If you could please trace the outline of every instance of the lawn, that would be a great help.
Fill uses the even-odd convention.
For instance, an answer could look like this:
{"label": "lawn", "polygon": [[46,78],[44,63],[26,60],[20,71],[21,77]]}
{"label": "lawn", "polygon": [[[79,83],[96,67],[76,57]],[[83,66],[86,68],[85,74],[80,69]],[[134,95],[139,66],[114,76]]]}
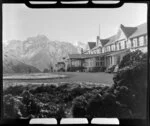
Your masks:
{"label": "lawn", "polygon": [[76,82],[80,83],[84,82],[85,83],[89,83],[94,84],[92,83],[99,84],[103,85],[101,84],[109,85],[113,84],[113,74],[104,73],[104,72],[97,73],[93,73],[77,72],[60,72],[56,73],[43,73],[25,74],[7,74],[3,75],[3,87],[6,88],[10,86],[11,85],[19,85],[36,84],[44,84],[42,83],[49,84],[66,83],[72,83]]}

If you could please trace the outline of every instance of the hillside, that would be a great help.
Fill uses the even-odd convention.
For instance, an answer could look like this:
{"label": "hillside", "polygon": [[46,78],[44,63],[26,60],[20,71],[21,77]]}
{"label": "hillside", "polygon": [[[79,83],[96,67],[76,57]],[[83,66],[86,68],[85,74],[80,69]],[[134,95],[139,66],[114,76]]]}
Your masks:
{"label": "hillside", "polygon": [[[72,44],[68,42],[52,41],[48,39],[45,35],[38,35],[36,36],[27,38],[25,41],[15,40],[8,41],[8,44],[4,46],[3,47],[3,63],[4,71],[6,72],[10,72],[15,71],[11,69],[21,69],[22,66],[25,70],[26,69],[26,65],[29,67],[33,66],[32,69],[37,69],[41,71],[43,71],[45,68],[48,69],[51,67],[55,68],[54,67],[57,62],[63,60],[61,59],[69,54],[76,53],[78,53],[78,51],[77,47]],[[21,72],[22,72],[22,70],[18,70]]]}

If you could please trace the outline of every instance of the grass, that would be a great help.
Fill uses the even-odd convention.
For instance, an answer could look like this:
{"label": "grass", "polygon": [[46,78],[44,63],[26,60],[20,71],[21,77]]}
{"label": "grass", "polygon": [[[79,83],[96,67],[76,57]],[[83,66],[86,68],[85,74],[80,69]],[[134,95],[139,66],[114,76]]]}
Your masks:
{"label": "grass", "polygon": [[38,80],[43,79],[48,79],[59,78],[63,78],[68,76],[59,74],[46,73],[32,73],[28,74],[3,74],[3,79],[6,80],[27,80],[25,79],[29,80],[31,79],[35,80],[33,79],[40,79]]}
{"label": "grass", "polygon": [[[40,85],[44,83],[45,84],[49,84],[66,83],[79,83],[94,84],[92,83],[99,85],[112,85],[113,83],[113,74],[103,73],[104,72],[98,73],[93,73],[75,72],[60,72],[56,73],[45,73],[29,74],[30,75],[25,74],[19,75],[20,74],[11,75],[13,74],[2,75],[6,78],[4,79],[3,80],[3,86],[4,88],[8,87],[12,85],[25,85],[29,84],[36,85],[34,84]],[[33,76],[32,77],[32,79],[30,79],[29,75]],[[45,76],[45,78],[41,78],[44,76]],[[66,77],[61,77],[64,76]]]}

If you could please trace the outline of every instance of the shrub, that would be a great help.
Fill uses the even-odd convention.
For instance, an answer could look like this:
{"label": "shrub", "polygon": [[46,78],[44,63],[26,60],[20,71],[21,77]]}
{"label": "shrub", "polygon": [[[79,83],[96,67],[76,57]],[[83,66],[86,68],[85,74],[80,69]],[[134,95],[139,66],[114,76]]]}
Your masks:
{"label": "shrub", "polygon": [[109,68],[107,68],[105,72],[109,73],[113,73],[116,66],[117,65],[114,65]]}
{"label": "shrub", "polygon": [[74,117],[86,117],[86,109],[87,101],[85,97],[84,96],[80,96],[76,98],[75,98],[72,103],[72,112]]}
{"label": "shrub", "polygon": [[46,67],[43,71],[43,73],[48,73],[49,71]]}
{"label": "shrub", "polygon": [[39,113],[41,108],[40,105],[40,101],[33,96],[29,91],[25,90],[22,94],[21,96],[23,97],[22,101],[25,106],[27,111],[26,112],[27,115],[38,115],[38,113]]}
{"label": "shrub", "polygon": [[120,69],[127,66],[131,66],[136,65],[140,63],[140,64],[144,62],[147,62],[147,54],[146,53],[142,53],[140,50],[136,50],[136,51],[131,52],[124,56],[120,64],[119,63],[119,67]]}
{"label": "shrub", "polygon": [[4,90],[4,96],[6,94],[10,94],[15,96],[16,95],[20,95],[23,91],[25,88],[25,87],[21,85],[17,85],[15,86],[11,86]]}
{"label": "shrub", "polygon": [[133,117],[137,117],[137,115],[144,116],[145,116],[146,108],[146,98],[147,80],[147,54],[142,53],[142,52],[137,50],[137,51],[129,53],[124,57],[119,66],[119,68],[120,68],[118,72],[114,77],[114,88],[115,86],[114,93],[116,94],[117,98],[117,100],[121,102],[122,104],[126,104],[131,111],[133,115]]}
{"label": "shrub", "polygon": [[41,84],[43,85],[36,87],[38,88],[32,89],[29,91],[33,94],[40,93],[48,92],[46,93],[50,92],[51,94],[54,93],[55,93],[56,87],[55,85],[47,85]]}
{"label": "shrub", "polygon": [[3,104],[4,110],[3,108],[4,112],[4,118],[10,119],[14,118],[12,119],[16,118],[14,119],[18,118],[21,118],[23,115],[25,108],[25,107],[21,101],[22,100],[20,100],[17,98],[9,94],[8,95],[4,95],[3,100]]}
{"label": "shrub", "polygon": [[68,66],[67,71],[73,72],[80,71],[82,72],[85,68],[86,67],[81,66],[77,67],[73,66],[69,67]]}
{"label": "shrub", "polygon": [[65,117],[65,113],[64,106],[63,105],[59,105],[48,103],[44,105],[41,110],[39,114],[39,117],[43,117],[41,118],[45,117],[47,118],[51,117],[56,118],[60,118]]}
{"label": "shrub", "polygon": [[57,71],[60,72],[65,72],[65,68],[61,68]]}

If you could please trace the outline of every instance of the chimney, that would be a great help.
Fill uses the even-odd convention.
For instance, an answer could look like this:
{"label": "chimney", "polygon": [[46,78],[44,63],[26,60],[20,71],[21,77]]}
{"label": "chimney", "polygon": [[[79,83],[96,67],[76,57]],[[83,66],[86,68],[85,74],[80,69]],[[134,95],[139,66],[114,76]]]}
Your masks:
{"label": "chimney", "polygon": [[97,40],[96,45],[98,45],[100,40],[100,38],[101,37],[97,36]]}
{"label": "chimney", "polygon": [[96,44],[98,45],[100,41],[100,23],[99,25],[99,35],[97,37],[97,43]]}

